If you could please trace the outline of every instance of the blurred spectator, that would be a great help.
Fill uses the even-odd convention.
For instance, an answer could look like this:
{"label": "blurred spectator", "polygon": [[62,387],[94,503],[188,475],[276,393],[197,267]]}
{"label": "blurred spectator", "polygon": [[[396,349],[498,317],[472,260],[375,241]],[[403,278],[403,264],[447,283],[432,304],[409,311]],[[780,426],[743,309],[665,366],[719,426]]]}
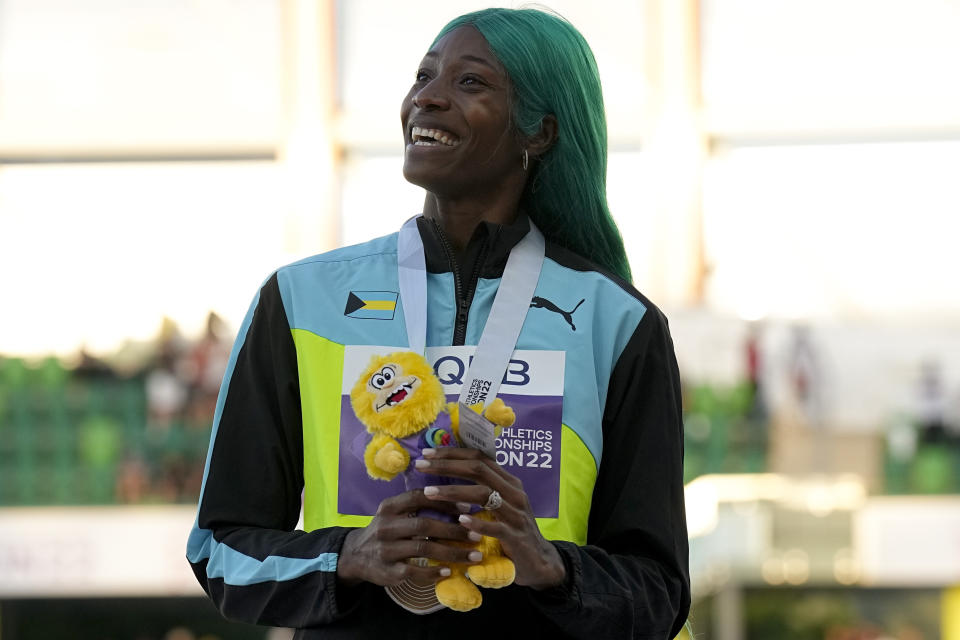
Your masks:
{"label": "blurred spectator", "polygon": [[790,386],[802,418],[807,426],[820,427],[822,420],[822,371],[820,357],[812,341],[809,328],[803,325],[796,325],[793,330],[792,341],[788,360]]}
{"label": "blurred spectator", "polygon": [[199,485],[195,491],[189,486],[191,475],[191,464],[187,457],[182,452],[174,451],[164,454],[160,460],[158,472],[154,489],[161,502],[172,503],[188,502],[192,496],[199,495]]}
{"label": "blurred spectator", "polygon": [[149,470],[143,459],[137,456],[127,456],[118,467],[115,487],[117,503],[133,504],[145,502],[150,494],[150,477]]}
{"label": "blurred spectator", "polygon": [[758,323],[749,323],[748,331],[744,346],[744,351],[746,371],[746,378],[749,391],[749,405],[747,416],[750,421],[761,425],[766,423],[768,413],[763,381],[764,369],[764,361],[761,344],[762,336],[762,325]]}
{"label": "blurred spectator", "polygon": [[947,424],[947,400],[940,366],[938,362],[931,360],[922,363],[916,393],[915,421],[919,443],[916,458],[911,470],[912,488],[919,493],[950,493],[956,485],[959,459],[953,445],[958,444]]}
{"label": "blurred spectator", "polygon": [[116,373],[112,367],[107,363],[89,353],[86,345],[82,345],[79,351],[79,360],[77,364],[73,369],[73,373],[74,377],[84,379],[99,379],[112,378],[116,377]]}
{"label": "blurred spectator", "polygon": [[155,359],[146,376],[146,388],[148,419],[148,425],[152,428],[166,429],[173,421],[183,420],[188,394],[188,387],[183,370],[184,343],[176,324],[168,318],[164,318],[158,339]]}
{"label": "blurred spectator", "polygon": [[925,444],[943,444],[949,440],[945,422],[946,410],[946,399],[940,366],[936,361],[925,361],[921,366],[921,371],[917,394],[917,405],[916,410],[921,442]]}
{"label": "blurred spectator", "polygon": [[224,321],[215,313],[211,311],[207,316],[206,331],[199,341],[191,348],[187,356],[185,370],[188,386],[187,415],[189,425],[209,427],[214,413],[221,382],[225,372],[232,344]]}

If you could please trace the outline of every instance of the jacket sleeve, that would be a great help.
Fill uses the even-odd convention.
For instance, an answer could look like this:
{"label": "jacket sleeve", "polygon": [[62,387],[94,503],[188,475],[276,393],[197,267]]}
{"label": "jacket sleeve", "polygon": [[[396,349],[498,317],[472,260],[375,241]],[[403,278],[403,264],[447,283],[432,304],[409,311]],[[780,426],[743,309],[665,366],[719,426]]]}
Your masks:
{"label": "jacket sleeve", "polygon": [[531,593],[533,604],[575,638],[615,637],[620,638],[666,639],[675,637],[684,624],[690,607],[688,549],[683,490],[683,435],[679,373],[665,317],[650,305],[616,364],[609,385],[603,421],[603,454],[593,495],[586,546],[555,542],[567,568],[567,582],[558,588]]}
{"label": "jacket sleeve", "polygon": [[235,343],[218,399],[197,516],[188,541],[187,556],[200,584],[227,619],[289,627],[301,627],[328,623],[350,613],[337,605],[336,572],[338,554],[348,529],[332,528],[310,532],[294,531],[300,513],[303,482],[302,422],[296,353],[275,273],[262,287],[248,312]]}

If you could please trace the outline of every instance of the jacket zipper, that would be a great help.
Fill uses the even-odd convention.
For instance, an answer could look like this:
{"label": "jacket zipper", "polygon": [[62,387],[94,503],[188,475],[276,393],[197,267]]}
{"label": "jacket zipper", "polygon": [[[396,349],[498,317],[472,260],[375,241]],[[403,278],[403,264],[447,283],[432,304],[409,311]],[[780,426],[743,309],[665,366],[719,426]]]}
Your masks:
{"label": "jacket zipper", "polygon": [[[469,308],[472,304],[482,265],[485,261],[488,244],[488,238],[484,236],[480,250],[474,263],[471,275],[466,292],[464,292],[464,298],[459,302],[458,321],[455,326],[454,339],[454,345],[462,345],[465,343],[467,322]],[[462,324],[459,322],[461,314],[463,318]]]}
{"label": "jacket zipper", "polygon": [[453,269],[455,291],[456,313],[452,345],[457,346],[465,344],[467,323],[473,295],[479,277],[480,269],[485,259],[487,247],[487,238],[483,238],[483,243],[473,267],[467,290],[463,290],[463,282],[459,266],[455,258],[454,253],[440,225],[433,220],[449,263]]}

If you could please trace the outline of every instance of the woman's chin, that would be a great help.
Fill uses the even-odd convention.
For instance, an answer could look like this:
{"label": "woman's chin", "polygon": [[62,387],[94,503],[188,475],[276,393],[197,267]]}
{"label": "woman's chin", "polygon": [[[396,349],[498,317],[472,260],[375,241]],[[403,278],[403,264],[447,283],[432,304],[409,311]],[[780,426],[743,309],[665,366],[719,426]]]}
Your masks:
{"label": "woman's chin", "polygon": [[423,188],[428,191],[433,192],[442,191],[444,184],[448,182],[448,177],[441,175],[438,170],[423,166],[418,162],[412,162],[408,159],[405,159],[403,170],[403,176],[409,183]]}

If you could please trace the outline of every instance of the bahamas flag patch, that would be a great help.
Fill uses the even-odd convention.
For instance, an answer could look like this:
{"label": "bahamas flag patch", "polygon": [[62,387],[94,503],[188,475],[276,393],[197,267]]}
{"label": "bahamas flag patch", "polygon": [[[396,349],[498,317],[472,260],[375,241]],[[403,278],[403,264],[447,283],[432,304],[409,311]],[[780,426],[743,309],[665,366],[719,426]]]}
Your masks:
{"label": "bahamas flag patch", "polygon": [[348,296],[345,308],[344,315],[351,318],[364,319],[393,320],[396,309],[398,296],[398,292],[382,291],[351,291]]}

